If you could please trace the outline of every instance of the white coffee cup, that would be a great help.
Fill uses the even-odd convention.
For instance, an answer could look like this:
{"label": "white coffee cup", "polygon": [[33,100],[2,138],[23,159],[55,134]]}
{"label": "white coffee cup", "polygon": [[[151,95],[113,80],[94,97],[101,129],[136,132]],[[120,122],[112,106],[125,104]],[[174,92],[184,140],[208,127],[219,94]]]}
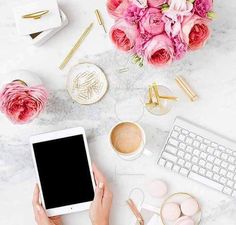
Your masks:
{"label": "white coffee cup", "polygon": [[111,130],[109,136],[110,144],[113,150],[123,159],[128,160],[132,160],[137,158],[143,154],[148,155],[152,154],[150,151],[145,149],[146,140],[146,136],[144,130],[138,123],[130,121],[122,121],[115,125]]}

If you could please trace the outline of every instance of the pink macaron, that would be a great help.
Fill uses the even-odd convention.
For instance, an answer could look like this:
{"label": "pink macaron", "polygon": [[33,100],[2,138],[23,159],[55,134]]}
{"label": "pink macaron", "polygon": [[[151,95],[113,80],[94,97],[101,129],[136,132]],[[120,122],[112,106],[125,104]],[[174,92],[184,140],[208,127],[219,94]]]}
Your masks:
{"label": "pink macaron", "polygon": [[160,180],[155,180],[151,181],[148,185],[148,190],[149,192],[153,197],[160,198],[164,197],[167,193],[168,190],[167,185],[164,181]]}
{"label": "pink macaron", "polygon": [[187,216],[191,216],[195,215],[198,211],[199,210],[199,206],[197,200],[196,200],[193,198],[189,198],[187,199],[181,203],[181,210],[183,214]]}
{"label": "pink macaron", "polygon": [[169,202],[171,203],[167,203],[163,206],[162,211],[162,215],[165,220],[169,221],[173,221],[177,220],[180,216],[181,215],[181,211],[179,205],[177,203]]}
{"label": "pink macaron", "polygon": [[194,221],[189,217],[185,216],[180,217],[176,222],[175,225],[194,225]]}

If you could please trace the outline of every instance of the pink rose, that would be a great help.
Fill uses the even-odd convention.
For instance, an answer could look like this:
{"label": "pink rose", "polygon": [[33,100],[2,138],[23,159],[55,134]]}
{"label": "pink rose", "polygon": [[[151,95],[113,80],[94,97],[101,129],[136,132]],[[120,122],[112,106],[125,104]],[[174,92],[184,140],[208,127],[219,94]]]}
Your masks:
{"label": "pink rose", "polygon": [[108,0],[107,3],[107,10],[109,14],[115,18],[121,18],[128,7],[130,3],[130,0]]}
{"label": "pink rose", "polygon": [[145,14],[140,22],[140,28],[141,32],[147,31],[149,33],[155,35],[162,33],[164,30],[164,22],[162,21],[162,17],[163,15],[159,9],[155,8],[148,8]]}
{"label": "pink rose", "polygon": [[185,41],[188,45],[190,50],[196,50],[202,48],[205,44],[209,38],[211,34],[211,32],[208,26],[209,20],[204,18],[202,18],[197,15],[194,15],[185,19],[182,25],[183,37]]}
{"label": "pink rose", "polygon": [[145,54],[144,56],[147,61],[151,64],[157,67],[161,67],[167,65],[168,65],[172,62],[173,58],[174,51],[172,42],[166,34],[163,34],[155,36],[146,44]]}
{"label": "pink rose", "polygon": [[32,120],[38,116],[40,112],[42,112],[45,107],[48,98],[48,94],[46,90],[43,86],[28,87],[18,81],[14,81],[14,82],[7,84],[4,89],[0,93],[0,111],[6,115],[13,123],[23,124],[28,122]]}
{"label": "pink rose", "polygon": [[156,7],[156,8],[160,7],[168,1],[166,0],[148,0],[148,3],[149,7]]}
{"label": "pink rose", "polygon": [[147,10],[140,8],[133,4],[131,4],[127,9],[125,13],[124,12],[124,16],[125,20],[131,24],[137,24],[142,18],[145,13],[145,12]]}
{"label": "pink rose", "polygon": [[198,15],[202,17],[207,17],[207,13],[212,10],[213,6],[213,0],[195,0],[194,5],[194,12]]}
{"label": "pink rose", "polygon": [[115,25],[114,24],[110,31],[110,36],[112,41],[118,49],[122,50],[123,51],[128,51],[134,48],[136,38],[138,34],[138,30],[136,25],[132,25],[128,23],[123,19],[120,19],[120,21],[119,19]]}
{"label": "pink rose", "polygon": [[170,0],[168,1],[169,7],[168,13],[169,12],[179,15],[184,16],[189,15],[189,14],[192,10],[193,9],[193,5],[190,1],[184,0]]}

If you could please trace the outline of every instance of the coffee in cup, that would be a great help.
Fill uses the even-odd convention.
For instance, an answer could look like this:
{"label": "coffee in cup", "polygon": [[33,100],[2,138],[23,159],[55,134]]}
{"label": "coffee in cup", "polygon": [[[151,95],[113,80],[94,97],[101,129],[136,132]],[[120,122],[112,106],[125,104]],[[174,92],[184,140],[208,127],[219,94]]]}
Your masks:
{"label": "coffee in cup", "polygon": [[140,153],[141,153],[144,147],[145,141],[145,134],[141,126],[136,123],[128,121],[124,121],[119,123],[115,126],[112,129],[110,135],[110,142],[113,149],[120,155],[126,157],[136,156]]}

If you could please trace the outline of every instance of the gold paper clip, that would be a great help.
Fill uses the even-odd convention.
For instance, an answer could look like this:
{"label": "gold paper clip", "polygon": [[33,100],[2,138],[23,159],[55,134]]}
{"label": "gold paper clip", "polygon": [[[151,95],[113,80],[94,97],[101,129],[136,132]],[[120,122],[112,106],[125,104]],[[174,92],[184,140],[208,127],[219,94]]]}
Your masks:
{"label": "gold paper clip", "polygon": [[40,11],[28,14],[22,16],[22,18],[27,19],[39,19],[44,15],[50,12],[48,11],[50,10],[43,10],[41,11]]}

